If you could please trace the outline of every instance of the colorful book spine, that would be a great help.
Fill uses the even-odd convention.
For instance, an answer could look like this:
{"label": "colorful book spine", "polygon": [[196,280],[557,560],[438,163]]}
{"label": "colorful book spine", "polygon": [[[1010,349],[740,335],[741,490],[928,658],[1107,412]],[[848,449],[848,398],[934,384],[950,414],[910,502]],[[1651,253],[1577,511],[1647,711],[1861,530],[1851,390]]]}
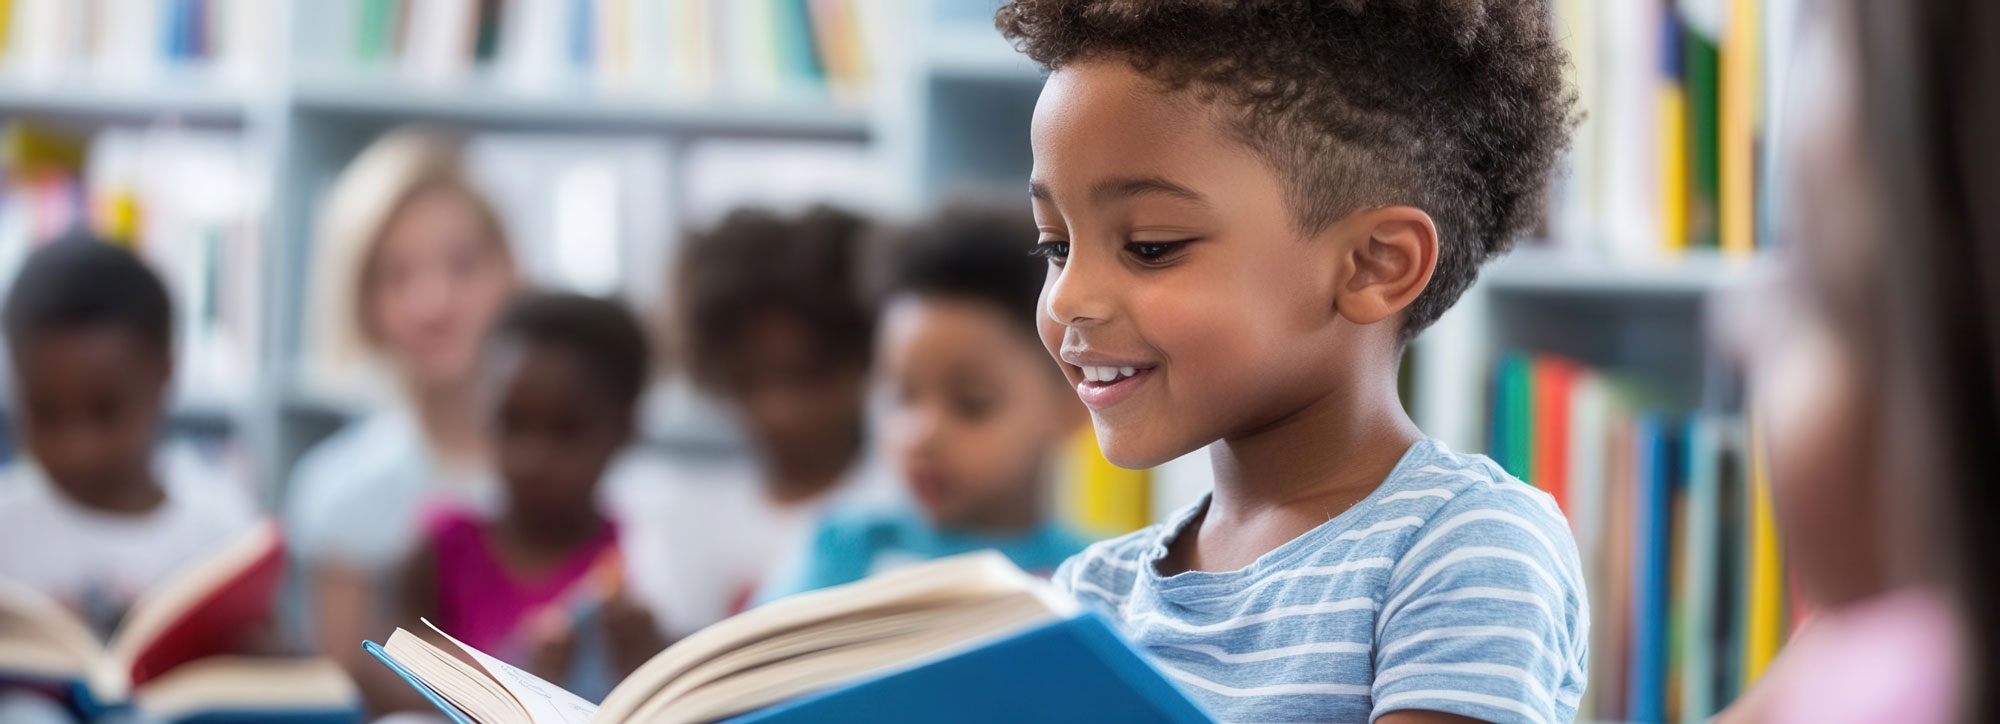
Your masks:
{"label": "colorful book spine", "polygon": [[[1701,23],[1683,22],[1683,74],[1686,92],[1686,141],[1688,194],[1686,202],[1686,232],[1689,246],[1703,248],[1718,247],[1720,194],[1719,143],[1719,115],[1720,99],[1718,29]],[[1708,3],[1722,0],[1701,0],[1704,4],[1703,12],[1710,12]]]}
{"label": "colorful book spine", "polygon": [[1661,36],[1662,78],[1659,98],[1657,102],[1658,161],[1660,166],[1659,189],[1659,213],[1661,239],[1667,249],[1678,251],[1688,247],[1690,199],[1688,120],[1689,96],[1682,57],[1684,49],[1682,23],[1673,12],[1662,13]]}
{"label": "colorful book spine", "polygon": [[1531,468],[1529,480],[1552,496],[1560,507],[1569,497],[1569,455],[1571,398],[1576,372],[1575,367],[1566,360],[1553,357],[1539,357],[1532,362],[1530,388],[1534,396]]}
{"label": "colorful book spine", "polygon": [[1671,498],[1668,463],[1668,438],[1661,419],[1645,415],[1636,422],[1634,437],[1636,483],[1633,510],[1633,529],[1632,634],[1629,694],[1626,721],[1635,724],[1659,724],[1666,721],[1665,692],[1667,661],[1666,620],[1670,562],[1668,552]]}
{"label": "colorful book spine", "polygon": [[1762,676],[1782,644],[1784,633],[1784,573],[1771,492],[1768,455],[1761,432],[1755,428],[1753,420],[1750,462],[1751,492],[1749,558],[1744,642],[1742,653],[1744,661],[1744,683],[1746,687]]}
{"label": "colorful book spine", "polygon": [[1680,579],[1684,616],[1678,639],[1681,652],[1677,721],[1702,721],[1716,712],[1715,658],[1701,653],[1719,649],[1715,635],[1718,580],[1722,574],[1717,565],[1723,524],[1720,508],[1718,430],[1709,420],[1699,418],[1688,423],[1685,450],[1686,509],[1680,532]]}
{"label": "colorful book spine", "polygon": [[1737,256],[1747,255],[1755,250],[1756,194],[1758,131],[1762,117],[1762,37],[1760,0],[1729,0],[1727,36],[1720,50],[1721,129],[1720,144],[1720,244],[1723,252]]}

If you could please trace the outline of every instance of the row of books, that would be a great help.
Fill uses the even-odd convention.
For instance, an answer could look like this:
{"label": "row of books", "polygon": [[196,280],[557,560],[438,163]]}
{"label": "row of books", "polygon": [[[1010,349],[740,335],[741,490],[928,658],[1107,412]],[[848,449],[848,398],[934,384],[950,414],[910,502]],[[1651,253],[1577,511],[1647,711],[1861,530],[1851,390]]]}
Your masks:
{"label": "row of books", "polygon": [[1747,255],[1767,241],[1769,154],[1775,112],[1782,94],[1793,0],[1633,0],[1629,1],[1559,0],[1554,4],[1557,33],[1572,58],[1573,81],[1584,116],[1574,140],[1569,172],[1557,197],[1550,235],[1553,244],[1631,258],[1662,256],[1690,249],[1718,249],[1729,255]]}
{"label": "row of books", "polygon": [[9,283],[31,249],[82,229],[130,246],[153,266],[167,284],[176,306],[178,341],[177,381],[183,390],[248,390],[243,381],[257,379],[261,322],[268,306],[261,297],[264,213],[269,201],[260,166],[240,133],[191,129],[169,125],[109,128],[84,136],[16,120],[0,127],[0,279]]}
{"label": "row of books", "polygon": [[270,0],[0,0],[0,74],[32,82],[70,81],[85,78],[111,85],[138,85],[168,79],[199,80],[227,86],[243,86],[266,80],[272,54],[283,35],[274,31],[278,17]]}
{"label": "row of books", "polygon": [[1741,415],[1729,412],[1670,413],[1641,385],[1555,356],[1505,355],[1494,369],[1491,441],[1493,457],[1512,473],[1554,495],[1571,523],[1583,558],[1593,614],[1589,691],[1580,709],[1582,719],[1650,724],[1704,721],[1736,698],[1769,664],[1800,613],[1789,590],[1776,533],[1765,466]]}
{"label": "row of books", "polygon": [[411,80],[435,83],[460,83],[484,73],[508,89],[538,92],[561,90],[582,81],[601,90],[653,95],[725,94],[754,97],[831,91],[836,98],[855,99],[865,94],[874,75],[869,38],[878,37],[879,3],[852,0],[330,0],[308,10],[333,37],[331,65],[341,71],[364,74],[392,69]]}

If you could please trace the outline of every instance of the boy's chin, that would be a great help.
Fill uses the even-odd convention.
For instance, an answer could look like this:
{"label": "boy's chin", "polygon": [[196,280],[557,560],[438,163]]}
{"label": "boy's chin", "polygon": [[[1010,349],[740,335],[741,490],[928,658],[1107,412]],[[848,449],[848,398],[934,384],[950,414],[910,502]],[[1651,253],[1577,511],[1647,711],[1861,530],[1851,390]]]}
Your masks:
{"label": "boy's chin", "polygon": [[1139,470],[1156,467],[1198,449],[1201,445],[1186,445],[1175,442],[1158,430],[1133,429],[1128,426],[1112,426],[1093,414],[1092,420],[1100,450],[1106,460],[1121,468]]}

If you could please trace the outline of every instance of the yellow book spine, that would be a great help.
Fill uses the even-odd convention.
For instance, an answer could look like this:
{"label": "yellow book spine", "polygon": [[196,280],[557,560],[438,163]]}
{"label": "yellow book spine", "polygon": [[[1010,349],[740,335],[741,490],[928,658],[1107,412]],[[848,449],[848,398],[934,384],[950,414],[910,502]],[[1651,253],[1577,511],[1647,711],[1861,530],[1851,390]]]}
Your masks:
{"label": "yellow book spine", "polygon": [[1689,237],[1689,188],[1687,138],[1687,91],[1677,80],[1663,87],[1658,106],[1659,149],[1661,174],[1660,213],[1662,239],[1667,250],[1678,251],[1687,248]]}
{"label": "yellow book spine", "polygon": [[1730,0],[1727,36],[1720,51],[1722,98],[1721,113],[1720,246],[1727,255],[1748,255],[1754,251],[1756,133],[1760,119],[1761,36],[1759,0]]}
{"label": "yellow book spine", "polygon": [[1784,636],[1784,581],[1782,557],[1773,507],[1767,452],[1763,434],[1753,425],[1751,429],[1750,481],[1752,487],[1748,605],[1744,649],[1744,685],[1751,685],[1764,673],[1778,652]]}
{"label": "yellow book spine", "polygon": [[1068,522],[1080,531],[1094,536],[1111,537],[1142,528],[1150,523],[1151,477],[1149,471],[1121,469],[1103,457],[1091,427],[1086,425],[1073,439],[1068,452],[1067,498]]}

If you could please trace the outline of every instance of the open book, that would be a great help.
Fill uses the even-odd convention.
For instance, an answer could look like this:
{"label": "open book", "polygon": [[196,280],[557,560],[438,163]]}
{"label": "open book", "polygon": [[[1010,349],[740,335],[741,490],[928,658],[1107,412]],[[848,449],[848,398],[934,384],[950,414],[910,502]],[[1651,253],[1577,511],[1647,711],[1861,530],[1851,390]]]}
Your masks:
{"label": "open book", "polygon": [[171,721],[202,712],[336,711],[352,711],[355,696],[350,682],[334,667],[321,661],[234,656],[254,646],[268,628],[284,568],[284,551],[275,525],[266,523],[140,597],[106,645],[68,608],[33,589],[0,579],[0,679],[45,688],[73,697],[72,703],[86,711],[133,704],[150,720]]}
{"label": "open book", "polygon": [[[873,711],[864,721],[923,720],[917,709],[950,712],[942,719],[958,721],[1099,721],[1138,718],[1151,721],[1208,722],[1189,700],[1075,602],[988,551],[915,565],[857,583],[789,597],[705,628],[656,656],[617,686],[599,707],[440,633],[464,657],[399,628],[383,646],[365,645],[457,721],[466,724],[699,724],[755,711],[743,721],[845,721],[842,710]],[[883,706],[897,715],[882,717]]]}

